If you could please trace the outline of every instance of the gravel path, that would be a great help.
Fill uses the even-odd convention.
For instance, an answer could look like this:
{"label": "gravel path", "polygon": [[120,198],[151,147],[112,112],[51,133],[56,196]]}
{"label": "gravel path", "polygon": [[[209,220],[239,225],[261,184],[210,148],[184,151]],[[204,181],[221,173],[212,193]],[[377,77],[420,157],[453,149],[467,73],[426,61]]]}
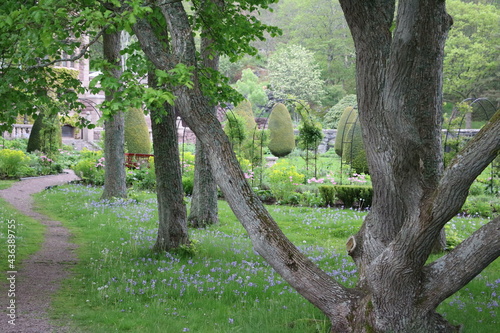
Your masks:
{"label": "gravel path", "polygon": [[[69,241],[70,235],[69,231],[62,226],[60,222],[52,220],[48,217],[33,210],[33,203],[32,194],[43,191],[48,186],[60,185],[79,178],[70,170],[66,170],[63,174],[25,179],[14,184],[8,189],[0,190],[0,197],[10,203],[23,214],[32,217],[47,226],[45,238],[40,250],[24,260],[17,269],[15,285],[16,291],[15,299],[16,309],[15,327],[9,324],[6,309],[9,303],[5,281],[3,277],[0,286],[0,303],[1,309],[0,332],[11,333],[31,333],[66,332],[67,330],[50,322],[47,311],[50,305],[51,297],[59,288],[62,280],[68,277],[70,267],[76,263],[76,256],[74,252],[76,246]],[[16,246],[22,246],[18,240]]]}

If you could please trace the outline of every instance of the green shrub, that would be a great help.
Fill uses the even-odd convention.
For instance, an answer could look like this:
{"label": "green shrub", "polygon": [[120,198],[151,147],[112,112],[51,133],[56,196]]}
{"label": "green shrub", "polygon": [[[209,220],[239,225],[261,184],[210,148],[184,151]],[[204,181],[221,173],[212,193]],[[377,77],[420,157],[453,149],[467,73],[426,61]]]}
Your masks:
{"label": "green shrub", "polygon": [[292,120],[289,112],[285,105],[278,103],[273,108],[269,117],[268,126],[270,133],[270,139],[268,147],[273,155],[277,157],[284,157],[291,153],[295,147],[295,136],[294,136]]}
{"label": "green shrub", "polygon": [[343,146],[344,142],[349,141],[347,134],[348,134],[346,130],[346,125],[352,123],[356,120],[357,116],[357,111],[352,107],[347,107],[343,112],[338,123],[337,132],[334,147],[335,152],[338,156],[342,157],[343,151]]}
{"label": "green shrub", "polygon": [[136,108],[130,108],[125,114],[125,142],[126,148],[128,153],[137,154],[150,154],[151,150],[151,142],[149,132],[144,115],[143,110]]}
{"label": "green shrub", "polygon": [[245,121],[243,117],[233,112],[228,112],[226,115],[227,119],[224,126],[224,131],[228,137],[232,145],[233,145],[233,149],[239,148],[247,136]]}
{"label": "green shrub", "polygon": [[187,176],[183,176],[182,179],[183,188],[185,195],[190,196],[192,195],[194,186],[194,176],[189,175]]}
{"label": "green shrub", "polygon": [[48,157],[53,158],[58,155],[59,151],[62,147],[62,129],[59,117],[58,115],[51,115],[43,117],[43,123],[42,127],[40,131],[40,142],[41,144],[40,151],[44,152]]}
{"label": "green shrub", "polygon": [[104,184],[104,164],[103,166],[104,159],[102,158],[97,161],[94,159],[82,159],[75,165],[73,169],[76,175],[80,177],[84,183],[89,184],[100,186]]}
{"label": "green shrub", "polygon": [[330,185],[320,185],[319,188],[320,196],[321,194],[322,204],[325,206],[333,206],[335,202],[335,190],[334,186]]}
{"label": "green shrub", "polygon": [[126,179],[127,185],[133,187],[138,190],[154,191],[156,188],[156,180],[154,164],[154,158],[150,157],[147,164],[148,165],[142,164],[139,169],[134,168],[132,169],[128,169],[126,173]]}
{"label": "green shrub", "polygon": [[251,68],[247,68],[242,71],[242,75],[241,79],[237,81],[235,85],[235,89],[243,95],[249,102],[249,107],[255,111],[258,111],[258,106],[263,106],[267,103],[268,99],[267,95],[263,88],[263,84],[259,82],[259,78],[253,72]]}
{"label": "green shrub", "polygon": [[40,113],[37,118],[36,118],[31,130],[27,145],[27,147],[26,151],[29,153],[37,151],[41,151],[41,137],[40,137],[43,124],[43,119],[44,117],[42,113]]}
{"label": "green shrub", "polygon": [[353,207],[356,202],[359,208],[371,206],[373,194],[372,188],[367,186],[347,185],[335,185],[334,188],[337,198],[343,202],[344,207]]}
{"label": "green shrub", "polygon": [[467,215],[488,218],[492,218],[494,211],[494,206],[498,206],[494,202],[498,200],[493,196],[479,195],[481,196],[469,196],[461,209],[462,213]]}
{"label": "green shrub", "polygon": [[358,114],[356,110],[351,108],[347,108],[341,118],[335,142],[335,152],[358,173],[368,173],[368,164],[362,136],[361,127],[358,118]]}
{"label": "green shrub", "polygon": [[246,133],[248,133],[252,134],[255,129],[256,129],[257,125],[255,121],[255,117],[252,109],[252,105],[249,100],[245,100],[240,103],[234,108],[233,113],[237,114],[243,118],[246,130]]}
{"label": "green shrub", "polygon": [[295,194],[295,191],[298,186],[304,183],[305,175],[298,172],[296,166],[292,165],[285,159],[279,159],[270,169],[269,178],[270,184],[270,188],[275,198],[283,203],[288,203]]}
{"label": "green shrub", "polygon": [[342,158],[358,173],[363,173],[368,174],[369,172],[367,158],[365,149],[362,137],[361,127],[358,120],[358,122],[349,126],[348,132],[348,136],[352,138],[350,142],[345,145]]}
{"label": "green shrub", "polygon": [[25,175],[29,172],[28,167],[29,158],[25,154],[24,152],[18,150],[4,149],[0,151],[0,178],[16,178]]}
{"label": "green shrub", "polygon": [[324,120],[325,128],[329,128],[333,129],[338,128],[341,117],[344,112],[345,108],[354,108],[357,104],[357,99],[356,95],[348,95],[344,97],[325,114]]}

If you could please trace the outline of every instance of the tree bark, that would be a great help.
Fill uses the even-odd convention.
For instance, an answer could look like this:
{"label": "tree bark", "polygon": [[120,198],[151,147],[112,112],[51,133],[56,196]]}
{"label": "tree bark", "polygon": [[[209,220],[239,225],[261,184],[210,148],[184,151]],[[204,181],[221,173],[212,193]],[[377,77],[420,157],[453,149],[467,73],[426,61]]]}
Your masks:
{"label": "tree bark", "polygon": [[[105,175],[104,188],[102,196],[103,199],[109,199],[115,197],[125,198],[127,196],[125,166],[124,129],[124,116],[122,111],[116,113],[104,122],[105,134],[105,145],[104,149],[105,161]],[[107,71],[115,78],[119,79],[121,75],[121,61],[120,52],[121,48],[120,37],[120,31],[110,33],[103,34],[103,48],[104,58],[111,64]],[[107,91],[105,97],[106,102],[114,99],[114,91]]]}
{"label": "tree bark", "polygon": [[158,204],[158,213],[159,223],[157,240],[154,246],[154,251],[168,251],[178,248],[182,245],[189,244],[189,240],[187,226],[187,214],[186,207],[184,203],[184,195],[177,138],[176,119],[172,106],[165,104],[165,110],[151,110],[153,142],[155,157],[156,188]]}
{"label": "tree bark", "polygon": [[[191,226],[197,228],[201,228],[218,223],[219,219],[218,214],[218,198],[217,187],[206,153],[201,140],[197,140],[196,144],[195,159],[195,164],[194,185],[189,217],[188,221]],[[209,31],[206,27],[202,33],[201,46],[201,51],[202,63],[204,67],[217,71],[219,66],[219,53],[211,49],[213,41],[210,37]],[[206,113],[211,113],[216,115],[216,107],[207,99],[204,106]],[[222,6],[222,1],[214,1],[219,8]]]}

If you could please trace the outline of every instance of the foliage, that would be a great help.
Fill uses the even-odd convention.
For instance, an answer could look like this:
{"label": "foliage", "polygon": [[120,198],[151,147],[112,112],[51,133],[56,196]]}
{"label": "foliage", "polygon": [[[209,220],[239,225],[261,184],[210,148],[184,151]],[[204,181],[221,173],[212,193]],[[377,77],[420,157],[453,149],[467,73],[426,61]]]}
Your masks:
{"label": "foliage", "polygon": [[248,68],[243,70],[241,79],[237,81],[235,85],[235,89],[245,97],[249,101],[254,112],[258,111],[258,107],[266,105],[268,98],[266,93],[263,88],[263,83],[259,83],[259,78],[253,73],[252,69]]}
{"label": "foliage", "polygon": [[346,109],[346,108],[350,107],[352,108],[357,106],[357,96],[352,94],[344,97],[335,105],[327,111],[323,121],[324,127],[333,129],[337,128],[340,132],[339,123],[342,115]]}
{"label": "foliage", "polygon": [[367,186],[349,185],[335,185],[334,187],[337,198],[343,202],[344,207],[352,207],[356,202],[359,208],[365,208],[371,206],[373,194],[372,188]]}
{"label": "foliage", "polygon": [[359,120],[355,123],[347,126],[347,137],[351,140],[343,143],[344,145],[342,158],[351,166],[353,170],[360,174],[363,173],[368,174],[369,172],[367,158],[362,136],[361,126]]}
{"label": "foliage", "polygon": [[104,185],[104,157],[97,157],[102,155],[98,153],[93,154],[85,153],[88,155],[94,155],[86,158],[84,153],[82,154],[83,158],[73,167],[73,169],[76,175],[79,176],[84,184],[90,184],[99,186]]}
{"label": "foliage", "polygon": [[[9,106],[0,113],[0,131],[8,130],[19,114],[32,115],[42,108],[48,114],[53,115],[71,110],[78,110],[82,105],[77,102],[77,94],[83,92],[80,81],[75,78],[72,73],[58,70],[49,66],[61,61],[64,57],[73,56],[81,43],[81,34],[85,31],[91,39],[96,33],[86,29],[95,22],[90,19],[82,20],[83,15],[88,14],[88,10],[81,10],[79,2],[70,1],[63,3],[51,1],[24,2],[14,1],[4,1],[0,6],[0,42],[2,71],[0,73],[0,98],[5,106]],[[60,109],[60,105],[65,105],[64,109]],[[53,98],[57,95],[57,101]]]}
{"label": "foliage", "polygon": [[7,149],[2,149],[0,152],[0,178],[16,178],[26,174],[28,167],[29,158],[22,151]]}
{"label": "foliage", "polygon": [[498,69],[500,65],[500,59],[498,55],[498,45],[500,45],[500,9],[491,4],[454,0],[450,0],[447,7],[450,14],[453,18],[453,25],[448,36],[445,49],[444,68],[444,94],[453,101],[459,101],[469,97],[489,97],[500,101],[500,86],[498,82]]}
{"label": "foliage", "polygon": [[27,146],[27,152],[30,152],[41,151],[41,130],[43,126],[43,120],[44,116],[43,113],[40,113],[35,120],[31,130]]}
{"label": "foliage", "polygon": [[228,112],[226,115],[227,119],[224,126],[224,131],[233,145],[233,149],[237,150],[246,138],[247,136],[245,119],[240,115],[236,114],[233,112]]}
{"label": "foliage", "polygon": [[335,152],[338,156],[342,157],[343,153],[344,146],[344,142],[349,141],[348,133],[348,129],[347,125],[353,123],[357,118],[357,110],[352,107],[348,107],[343,110],[343,112],[338,123],[337,131],[334,148]]}
{"label": "foliage", "polygon": [[[296,44],[301,45],[314,53],[323,77],[328,85],[335,85],[348,93],[355,93],[355,52],[353,40],[343,13],[338,1],[312,0],[281,0],[274,13],[270,14],[268,21],[280,27],[283,31],[283,35],[275,39],[279,42]],[[336,103],[328,104],[325,99],[324,105],[332,106]],[[331,97],[329,92],[326,97]]]}
{"label": "foliage", "polygon": [[154,157],[150,157],[147,164],[142,164],[136,168],[130,169],[126,171],[126,177],[127,185],[133,187],[134,189],[146,191],[154,191],[156,188],[156,180],[154,162]]}
{"label": "foliage", "polygon": [[59,162],[54,160],[43,154],[37,155],[31,155],[29,167],[34,170],[33,171],[35,175],[47,175],[61,173],[63,170],[63,166]]}
{"label": "foliage", "polygon": [[335,152],[358,173],[368,173],[368,165],[366,157],[366,154],[363,142],[361,128],[358,118],[357,110],[350,107],[345,109],[339,122],[337,134],[335,141]]}
{"label": "foliage", "polygon": [[141,154],[150,154],[151,150],[151,143],[149,131],[146,123],[144,115],[142,110],[137,108],[130,108],[125,114],[125,142],[126,148],[128,153]]}
{"label": "foliage", "polygon": [[321,126],[319,122],[313,120],[310,115],[301,113],[301,122],[298,128],[299,132],[298,141],[298,145],[300,149],[307,150],[311,150],[316,151],[323,138],[323,134]]}
{"label": "foliage", "polygon": [[270,139],[268,147],[273,155],[277,157],[283,157],[291,153],[295,147],[295,140],[292,121],[289,112],[285,105],[278,103],[273,108],[268,121],[268,128],[270,132]]}
{"label": "foliage", "polygon": [[289,44],[281,47],[270,57],[268,66],[269,70],[270,86],[275,96],[279,99],[285,99],[290,95],[313,104],[320,104],[320,101],[324,94],[323,86],[324,82],[320,77],[320,71],[312,53],[300,45]]}
{"label": "foliage", "polygon": [[40,130],[40,151],[45,153],[50,157],[54,158],[58,153],[62,146],[62,131],[61,126],[58,115],[47,115],[42,118],[42,126]]}
{"label": "foliage", "polygon": [[282,203],[289,203],[295,195],[295,190],[299,185],[304,183],[305,179],[305,175],[298,172],[296,166],[290,164],[288,160],[281,158],[269,170],[269,185],[274,196],[278,200]]}
{"label": "foliage", "polygon": [[255,117],[252,108],[252,103],[247,99],[238,104],[234,109],[232,112],[242,117],[243,118],[246,131],[244,132],[248,135],[253,133],[256,129],[257,125],[255,121]]}
{"label": "foliage", "polygon": [[33,152],[37,151],[45,153],[50,157],[55,157],[62,146],[62,136],[61,127],[58,116],[53,114],[45,114],[45,111],[40,111],[33,125],[28,142],[27,152]]}
{"label": "foliage", "polygon": [[318,187],[321,196],[323,205],[329,207],[333,207],[335,203],[335,187],[331,185],[322,185]]}
{"label": "foliage", "polygon": [[482,195],[475,196],[468,196],[466,201],[463,206],[461,210],[463,214],[478,217],[490,218],[500,213],[500,200],[494,196]]}

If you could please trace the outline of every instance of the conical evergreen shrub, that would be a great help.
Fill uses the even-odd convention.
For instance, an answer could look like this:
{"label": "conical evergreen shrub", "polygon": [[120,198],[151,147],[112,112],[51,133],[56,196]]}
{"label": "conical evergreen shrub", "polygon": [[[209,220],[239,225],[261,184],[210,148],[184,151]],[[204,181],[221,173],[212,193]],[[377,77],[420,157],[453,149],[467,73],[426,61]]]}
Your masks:
{"label": "conical evergreen shrub", "polygon": [[125,142],[126,148],[128,153],[137,154],[151,154],[151,142],[148,128],[146,122],[144,114],[142,110],[137,108],[130,108],[125,114]]}
{"label": "conical evergreen shrub", "polygon": [[292,120],[288,110],[284,104],[278,103],[273,108],[269,117],[268,126],[270,134],[270,139],[268,147],[273,155],[277,157],[284,157],[291,153],[295,147],[295,139]]}

